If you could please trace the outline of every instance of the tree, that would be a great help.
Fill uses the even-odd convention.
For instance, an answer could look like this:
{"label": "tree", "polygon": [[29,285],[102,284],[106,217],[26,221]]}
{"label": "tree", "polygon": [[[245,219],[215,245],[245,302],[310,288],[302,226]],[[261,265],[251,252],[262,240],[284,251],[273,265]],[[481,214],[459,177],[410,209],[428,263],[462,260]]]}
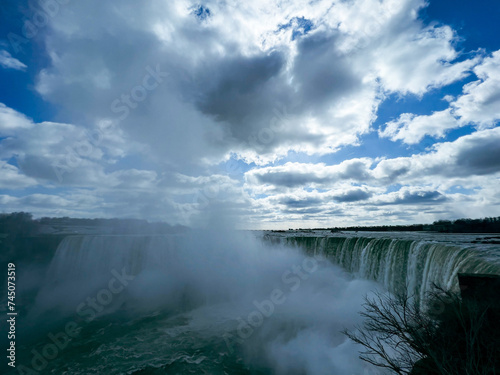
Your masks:
{"label": "tree", "polygon": [[406,295],[375,294],[372,298],[365,298],[364,310],[360,313],[365,319],[364,323],[354,331],[343,331],[349,338],[364,347],[364,351],[359,354],[361,359],[378,367],[385,368],[396,374],[457,375],[495,375],[500,368],[500,337],[498,300],[493,304],[489,301],[463,300],[458,294],[436,287],[428,296],[426,308],[422,308],[411,298]]}

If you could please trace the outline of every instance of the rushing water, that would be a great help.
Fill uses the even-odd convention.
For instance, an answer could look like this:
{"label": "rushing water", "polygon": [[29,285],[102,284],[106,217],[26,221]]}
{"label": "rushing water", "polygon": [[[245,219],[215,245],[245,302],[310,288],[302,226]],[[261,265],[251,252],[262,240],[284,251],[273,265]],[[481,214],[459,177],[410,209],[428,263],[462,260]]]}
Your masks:
{"label": "rushing water", "polygon": [[19,349],[19,366],[45,374],[319,374],[360,375],[382,374],[358,359],[358,348],[339,332],[344,328],[350,328],[362,321],[359,315],[365,294],[383,286],[392,291],[404,286],[421,295],[433,281],[454,288],[457,272],[499,273],[498,246],[472,244],[474,237],[413,234],[328,234],[323,233],[258,235],[228,232],[198,232],[189,236],[121,236],[101,235],[69,236],[60,244],[47,271],[34,305],[26,320],[24,337]]}
{"label": "rushing water", "polygon": [[435,284],[444,288],[458,290],[457,273],[492,274],[500,274],[500,245],[490,245],[479,242],[488,242],[489,235],[439,234],[414,232],[400,233],[379,233],[375,232],[327,234],[319,231],[300,235],[268,235],[269,240],[299,246],[309,254],[322,254],[334,263],[358,277],[376,281],[392,292],[401,292],[406,289],[410,295],[423,299]]}

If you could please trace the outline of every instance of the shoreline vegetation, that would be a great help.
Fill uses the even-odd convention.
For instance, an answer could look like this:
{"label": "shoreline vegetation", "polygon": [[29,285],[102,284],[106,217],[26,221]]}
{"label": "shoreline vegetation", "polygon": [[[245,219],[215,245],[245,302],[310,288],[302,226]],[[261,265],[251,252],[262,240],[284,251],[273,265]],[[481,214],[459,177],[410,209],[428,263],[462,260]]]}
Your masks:
{"label": "shoreline vegetation", "polygon": [[[96,218],[95,219],[62,217],[44,217],[34,220],[32,214],[25,212],[14,212],[12,213],[0,213],[0,240],[9,236],[31,236],[45,234],[78,234],[77,227],[97,230],[109,234],[160,234],[177,233],[187,231],[188,227],[180,225],[172,226],[164,222],[151,222],[139,219],[120,219],[114,218],[110,219]],[[431,224],[390,225],[370,226],[331,227],[321,228],[290,228],[286,230],[269,230],[273,232],[292,232],[329,231],[333,233],[344,231],[398,232],[400,231],[409,232],[466,233],[483,233],[500,234],[500,216],[498,217],[489,217],[477,219],[465,218],[454,220],[443,220],[435,221]]]}
{"label": "shoreline vegetation", "polygon": [[42,264],[47,264],[61,241],[68,235],[102,234],[117,235],[159,235],[186,232],[188,228],[180,225],[174,226],[161,222],[149,222],[145,220],[127,219],[85,219],[64,217],[60,218],[47,218],[33,219],[32,214],[24,212],[0,213],[0,251],[2,258],[14,262],[29,260]]}
{"label": "shoreline vegetation", "polygon": [[500,217],[486,217],[488,218],[475,219],[465,218],[454,220],[442,220],[436,221],[431,224],[392,225],[374,226],[358,226],[342,227],[320,228],[302,229],[304,228],[293,229],[291,228],[287,231],[282,230],[273,232],[279,232],[324,230],[328,230],[332,232],[349,231],[361,231],[384,232],[395,232],[402,231],[450,233],[491,233],[493,234],[500,233]]}
{"label": "shoreline vegetation", "polygon": [[[82,234],[137,235],[159,235],[188,232],[190,228],[180,225],[172,226],[163,222],[150,222],[138,219],[107,219],[97,218],[93,219],[64,217],[60,218],[52,218],[46,217],[34,219],[32,214],[26,212],[0,213],[0,249],[4,257],[13,260],[34,256],[40,261],[48,261],[47,257],[52,253],[65,236]],[[490,234],[500,234],[500,217],[487,217],[489,218],[476,219],[440,220],[430,224],[367,226],[316,228],[307,229],[303,228],[284,230],[272,230],[267,232],[290,233],[300,235],[300,233],[310,233],[314,231],[327,231],[333,233],[339,233],[346,231],[361,232],[365,231],[376,232],[418,232]],[[492,244],[500,244],[500,236],[482,237],[476,239],[473,243]]]}

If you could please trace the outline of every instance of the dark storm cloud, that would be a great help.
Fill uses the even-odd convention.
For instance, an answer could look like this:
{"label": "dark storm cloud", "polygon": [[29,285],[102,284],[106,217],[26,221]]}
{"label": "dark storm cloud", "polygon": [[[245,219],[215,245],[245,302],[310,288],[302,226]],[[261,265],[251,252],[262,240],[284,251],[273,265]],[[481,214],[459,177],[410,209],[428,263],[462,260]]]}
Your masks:
{"label": "dark storm cloud", "polygon": [[329,181],[329,178],[318,177],[315,173],[307,173],[279,172],[274,173],[254,174],[260,184],[270,184],[272,185],[290,188],[296,187],[303,186],[313,183],[325,183]]}
{"label": "dark storm cloud", "polygon": [[[183,91],[190,89],[192,97],[188,99],[193,101],[198,109],[224,126],[230,136],[226,141],[232,139],[238,143],[247,142],[250,137],[258,133],[259,129],[268,127],[273,116],[273,109],[278,108],[280,103],[288,103],[290,99],[285,87],[281,73],[285,63],[285,58],[282,53],[274,51],[270,53],[249,57],[239,55],[235,57],[213,62],[201,67],[201,71],[194,73],[195,80],[190,87],[183,87]],[[275,137],[267,142],[256,142],[255,146],[267,149],[282,142],[283,133],[280,137]]]}
{"label": "dark storm cloud", "polygon": [[247,173],[246,177],[248,182],[254,184],[267,184],[279,187],[292,188],[311,185],[321,185],[327,188],[331,185],[341,181],[351,180],[357,182],[363,182],[373,179],[370,168],[372,160],[364,158],[347,160],[337,165],[331,166],[326,166],[322,164],[288,163],[284,165],[275,167],[268,167],[260,169],[256,169]]}
{"label": "dark storm cloud", "polygon": [[399,182],[404,184],[413,183],[429,178],[438,181],[445,178],[459,178],[494,174],[500,171],[500,128],[478,131],[460,138],[455,141],[435,144],[433,151],[405,157],[383,160],[374,168],[374,175],[379,181],[389,183]]}
{"label": "dark storm cloud", "polygon": [[475,138],[466,143],[468,147],[459,150],[456,157],[456,166],[458,170],[466,173],[468,172],[477,175],[485,175],[495,173],[500,171],[500,146],[498,138]]}
{"label": "dark storm cloud", "polygon": [[312,214],[318,214],[323,212],[323,209],[319,208],[304,207],[304,208],[293,209],[289,209],[281,210],[282,213],[287,214],[299,214],[303,215]]}
{"label": "dark storm cloud", "polygon": [[[27,156],[19,157],[18,162],[19,167],[25,175],[54,183],[58,183],[58,175],[55,168],[56,164],[52,167],[53,160],[36,155],[25,155]],[[92,180],[87,172],[88,172],[87,168],[83,168],[83,163],[80,163],[78,173],[65,173],[65,170],[60,169],[59,173],[65,177],[64,182],[69,185],[77,183],[78,184],[83,184]],[[97,175],[98,166],[96,165],[92,165],[92,173]]]}
{"label": "dark storm cloud", "polygon": [[344,163],[345,169],[341,172],[339,177],[343,179],[351,179],[357,181],[365,181],[371,179],[372,177],[366,161],[367,160],[350,160]]}
{"label": "dark storm cloud", "polygon": [[352,190],[342,194],[333,196],[334,200],[338,202],[347,202],[345,203],[360,201],[368,199],[373,195],[372,193],[359,189],[355,189],[357,190]]}
{"label": "dark storm cloud", "polygon": [[323,212],[324,215],[339,215],[350,216],[350,214],[345,212],[344,210],[339,208],[339,209],[328,210]]}
{"label": "dark storm cloud", "polygon": [[[228,61],[224,61],[214,64],[210,70],[202,72],[206,75],[199,80],[197,89],[208,89],[198,101],[198,105],[204,113],[212,115],[219,121],[228,121],[236,125],[255,111],[259,105],[265,104],[269,98],[265,96],[267,90],[273,90],[268,85],[270,79],[278,74],[281,70],[285,61],[284,56],[277,52],[273,52],[268,55],[262,55],[254,57],[239,56]],[[259,94],[265,94],[263,99]]]}
{"label": "dark storm cloud", "polygon": [[448,200],[444,195],[437,191],[419,191],[417,192],[405,191],[402,196],[397,196],[394,200],[379,204],[396,205],[400,205],[425,204],[442,203]]}
{"label": "dark storm cloud", "polygon": [[361,86],[360,77],[355,75],[350,67],[348,58],[337,50],[338,35],[334,34],[328,35],[324,33],[317,32],[306,36],[298,44],[298,55],[293,68],[294,77],[300,89],[302,97],[302,105],[310,108],[317,108],[325,104],[333,104],[331,102],[342,95],[347,95]]}
{"label": "dark storm cloud", "polygon": [[[297,44],[297,54],[292,63],[287,58],[287,52],[278,50],[250,56],[233,54],[222,59],[213,59],[204,63],[186,74],[193,79],[181,88],[187,100],[193,102],[199,110],[224,125],[230,136],[224,141],[236,143],[227,147],[249,143],[249,138],[258,134],[260,130],[269,128],[276,108],[284,107],[292,120],[271,139],[261,142],[254,142],[250,147],[261,153],[271,152],[276,147],[286,144],[306,143],[312,145],[319,145],[325,142],[324,135],[308,132],[302,123],[296,121],[304,115],[314,115],[321,121],[328,118],[326,111],[336,104],[338,100],[357,92],[363,90],[362,77],[353,72],[348,57],[338,51],[338,37],[335,33],[316,30],[303,36]],[[287,72],[286,64],[291,65]]]}
{"label": "dark storm cloud", "polygon": [[309,197],[302,199],[286,198],[279,200],[279,203],[285,205],[290,208],[303,208],[313,206],[315,206],[323,203],[322,199],[317,198]]}

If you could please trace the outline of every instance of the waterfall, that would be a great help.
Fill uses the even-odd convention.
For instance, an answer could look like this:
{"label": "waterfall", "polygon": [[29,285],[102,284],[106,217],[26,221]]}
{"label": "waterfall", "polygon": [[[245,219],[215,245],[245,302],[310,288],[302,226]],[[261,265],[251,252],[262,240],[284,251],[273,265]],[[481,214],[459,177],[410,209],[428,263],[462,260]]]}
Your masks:
{"label": "waterfall", "polygon": [[[491,252],[487,252],[468,244],[447,243],[422,240],[398,238],[376,238],[360,236],[323,236],[280,236],[278,241],[286,244],[301,247],[306,253],[323,255],[336,264],[358,277],[373,280],[383,285],[392,292],[398,292],[406,290],[417,298],[423,300],[427,292],[431,290],[433,283],[448,289],[458,290],[457,273],[500,274],[500,264],[497,250],[496,257],[491,257]],[[272,241],[277,242],[276,236]]]}
{"label": "waterfall", "polygon": [[[170,286],[170,295],[176,289],[210,290],[203,294],[215,296],[222,294],[228,283],[221,275],[242,274],[236,269],[256,260],[250,255],[255,253],[253,249],[242,251],[240,243],[232,243],[228,237],[212,241],[194,240],[189,241],[182,236],[122,235],[78,235],[65,238],[59,246],[50,265],[45,289],[67,284],[89,285],[83,292],[87,293],[111,279],[110,271],[126,269],[129,274],[137,275],[139,280],[147,280],[151,286],[154,282]],[[482,248],[472,244],[470,238],[458,241],[432,240],[432,235],[417,237],[408,234],[390,235],[326,235],[322,234],[294,235],[276,235],[264,235],[265,242],[302,249],[307,254],[324,256],[356,277],[375,281],[393,292],[407,291],[418,299],[423,301],[434,283],[444,288],[458,290],[457,273],[500,274],[500,254],[497,248]],[[241,283],[244,279],[249,286],[255,281],[250,277],[231,279],[230,283]],[[67,295],[74,294],[73,290],[78,289],[73,286]],[[252,266],[243,272],[252,273]]]}
{"label": "waterfall", "polygon": [[[159,301],[166,293],[177,298],[179,293],[176,294],[176,277],[178,238],[173,235],[73,235],[65,238],[59,245],[47,270],[45,278],[37,295],[32,314],[39,314],[56,309],[63,314],[75,313],[76,307],[90,298],[95,298],[102,289],[105,294],[110,282],[121,275],[135,279],[123,291],[113,296],[113,301],[117,308],[124,300],[148,299],[152,301]],[[160,293],[154,285],[167,285]],[[110,305],[105,312],[113,312]],[[119,282],[112,282],[116,285],[120,286]]]}
{"label": "waterfall", "polygon": [[78,235],[65,237],[57,249],[49,268],[48,274],[49,278],[48,282],[58,282],[82,277],[89,278],[107,276],[112,269],[119,270],[126,268],[128,272],[134,275],[139,274],[142,270],[168,264],[174,257],[177,239],[173,236],[119,235]]}
{"label": "waterfall", "polygon": [[[358,314],[365,295],[377,288],[376,283],[366,280],[355,280],[322,257],[314,258],[306,256],[300,248],[281,245],[274,246],[264,242],[252,232],[206,230],[176,236],[108,235],[71,236],[62,241],[53,257],[30,317],[29,335],[36,333],[45,344],[36,348],[41,353],[53,341],[47,341],[48,333],[64,332],[67,322],[76,324],[82,332],[68,350],[62,351],[50,364],[53,373],[139,373],[157,368],[185,373],[254,373],[258,372],[292,374],[362,374],[365,367],[358,357],[358,348],[341,333],[342,329],[361,323],[362,319]],[[124,267],[129,277],[124,284],[117,276]],[[195,366],[185,362],[182,358],[196,361]],[[237,363],[241,363],[245,371],[238,371]]]}

